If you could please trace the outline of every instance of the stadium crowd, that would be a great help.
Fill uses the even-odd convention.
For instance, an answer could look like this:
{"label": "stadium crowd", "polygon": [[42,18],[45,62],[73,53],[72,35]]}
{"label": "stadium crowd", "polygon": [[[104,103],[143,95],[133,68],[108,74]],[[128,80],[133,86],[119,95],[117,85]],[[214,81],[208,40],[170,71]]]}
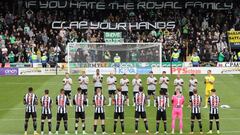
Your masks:
{"label": "stadium crowd", "polygon": [[[150,10],[114,10],[114,12],[109,12],[109,10],[84,10],[80,9],[62,10],[56,10],[46,9],[42,10],[36,9],[25,9],[22,7],[21,12],[12,11],[9,2],[1,2],[0,7],[0,63],[11,62],[9,63],[28,62],[32,62],[33,59],[39,62],[43,60],[49,63],[64,62],[66,54],[65,50],[67,42],[88,42],[92,43],[97,42],[104,42],[104,30],[93,30],[89,29],[85,30],[74,29],[58,30],[51,29],[51,23],[55,20],[65,20],[69,21],[73,20],[84,21],[121,22],[139,22],[143,21],[154,22],[159,20],[164,21],[176,21],[176,28],[172,30],[165,29],[155,30],[130,30],[122,31],[124,42],[138,43],[151,42],[159,42],[163,43],[162,61],[168,61],[177,57],[177,61],[189,61],[188,57],[194,55],[199,56],[199,61],[209,62],[226,61],[236,61],[240,59],[240,53],[231,50],[227,42],[227,37],[226,32],[231,29],[240,30],[240,13],[239,8],[232,10],[221,10],[221,11],[201,9],[196,10],[192,9],[186,9],[178,10],[172,9]],[[159,52],[154,48],[149,48],[131,52],[131,56],[127,59],[122,59],[122,61],[136,61],[140,62],[149,61],[159,61]],[[100,62],[105,61],[104,56],[106,52],[98,53],[102,56],[95,56],[97,52],[89,51],[90,57],[102,57],[97,61]],[[111,61],[115,53],[110,51]],[[83,62],[93,62],[91,61],[83,60]],[[83,57],[86,59],[87,55]]]}

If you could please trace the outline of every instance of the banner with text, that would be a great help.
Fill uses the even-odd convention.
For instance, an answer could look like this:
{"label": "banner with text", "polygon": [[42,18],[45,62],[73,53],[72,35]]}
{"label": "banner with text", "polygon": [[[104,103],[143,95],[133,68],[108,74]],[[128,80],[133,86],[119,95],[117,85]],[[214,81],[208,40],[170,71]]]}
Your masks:
{"label": "banner with text", "polygon": [[231,48],[236,49],[234,48],[239,48],[240,46],[240,31],[228,31],[227,33],[228,37],[228,41],[231,46]]}
{"label": "banner with text", "polygon": [[123,43],[124,41],[122,37],[122,32],[104,32],[104,39],[105,43]]}
{"label": "banner with text", "polygon": [[194,1],[190,0],[176,1],[165,0],[159,1],[144,1],[132,2],[116,1],[110,2],[112,1],[96,1],[68,0],[26,0],[24,4],[25,4],[25,8],[30,9],[38,8],[43,9],[48,9],[46,8],[53,9],[63,9],[68,8],[89,9],[95,9],[100,10],[113,9],[117,10],[122,9],[128,10],[141,9],[167,9],[165,8],[172,9],[177,9],[198,8],[209,9],[218,10],[228,10],[232,9],[236,7],[233,2],[233,0],[228,0],[228,2],[218,1],[214,1],[212,0],[208,1],[202,0]]}

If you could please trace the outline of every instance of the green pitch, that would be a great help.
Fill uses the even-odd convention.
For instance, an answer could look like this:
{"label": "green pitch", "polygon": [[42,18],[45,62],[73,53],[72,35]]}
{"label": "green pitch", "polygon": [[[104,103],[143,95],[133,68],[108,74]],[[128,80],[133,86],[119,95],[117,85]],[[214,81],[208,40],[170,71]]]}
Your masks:
{"label": "green pitch", "polygon": [[[19,135],[23,134],[24,113],[23,96],[26,93],[29,86],[33,87],[39,99],[43,94],[43,92],[46,88],[50,90],[50,95],[54,102],[52,110],[53,110],[53,133],[55,132],[56,120],[56,111],[55,98],[62,86],[62,80],[64,76],[18,76],[14,77],[0,77],[0,135]],[[236,135],[240,134],[240,128],[239,124],[240,116],[239,90],[240,82],[240,75],[215,75],[216,79],[215,89],[217,89],[217,93],[221,99],[221,104],[226,104],[231,106],[231,109],[220,109],[220,130],[222,134]],[[190,109],[187,108],[188,102],[188,85],[189,75],[184,75],[181,77],[185,80],[184,89],[185,100],[184,113],[184,134],[189,134],[190,128]],[[125,106],[125,130],[127,134],[134,134],[134,107],[129,107]],[[113,106],[109,107],[105,106],[106,114],[106,133],[113,133]],[[147,108],[147,116],[149,123],[150,134],[155,133],[155,125],[156,109],[152,106]],[[87,133],[92,134],[93,132],[93,108],[91,105],[86,108],[86,129]],[[73,135],[75,122],[74,117],[74,107],[68,107],[69,117],[68,126],[69,124],[69,133]],[[208,130],[209,125],[208,118],[208,109],[202,109],[203,129],[205,135]],[[200,95],[204,98],[205,86],[203,82],[204,75],[196,75],[199,82],[199,87],[198,87]],[[168,124],[167,122],[168,134],[171,130],[171,108],[168,108],[167,110]],[[78,86],[77,76],[71,76],[73,80],[73,89],[72,94],[75,94]],[[93,84],[91,82],[88,90],[90,104],[92,104],[93,88]],[[173,80],[177,77],[173,74],[170,78],[170,85],[169,92],[171,96],[173,93]],[[145,134],[145,130],[143,121],[140,121],[139,126],[139,134]],[[106,74],[104,77],[104,86],[103,92],[107,99],[108,100],[106,81]],[[38,131],[40,134],[40,104],[37,108],[38,110]],[[146,75],[140,75],[146,91]],[[28,133],[33,134],[32,122],[30,120]],[[195,122],[195,134],[199,134],[198,123]],[[132,101],[132,87],[130,84],[130,93],[129,91],[130,101]],[[60,124],[60,134],[64,133],[63,128],[63,123]],[[160,133],[163,133],[163,124],[160,122]],[[120,123],[117,124],[117,131],[120,135]],[[177,120],[176,125],[176,134],[178,134],[178,122]],[[217,129],[214,122],[213,127],[214,134]],[[98,129],[98,133],[101,134],[101,127],[99,124]],[[45,124],[45,134],[47,131],[47,124]],[[129,75],[130,80],[134,77]],[[92,80],[92,76],[90,76],[90,83]],[[81,133],[81,126],[79,129],[79,133]],[[121,75],[116,77],[120,79]],[[160,78],[158,74],[157,78]],[[153,106],[153,101],[151,103]]]}

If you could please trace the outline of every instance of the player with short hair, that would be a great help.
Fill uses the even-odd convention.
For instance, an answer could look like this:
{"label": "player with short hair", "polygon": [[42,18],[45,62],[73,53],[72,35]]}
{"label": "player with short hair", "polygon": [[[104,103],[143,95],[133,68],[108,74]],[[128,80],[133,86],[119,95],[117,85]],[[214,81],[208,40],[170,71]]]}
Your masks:
{"label": "player with short hair", "polygon": [[189,82],[189,96],[191,99],[192,94],[193,96],[194,94],[193,90],[197,88],[198,81],[195,77],[195,74],[191,74],[191,76]]}
{"label": "player with short hair", "polygon": [[65,73],[65,78],[63,80],[63,85],[64,93],[67,97],[70,103],[70,106],[72,106],[71,101],[71,97],[72,83],[73,83],[71,77],[70,79],[69,73]]}
{"label": "player with short hair", "polygon": [[117,78],[112,74],[114,73],[110,73],[110,76],[108,77],[107,78],[108,91],[109,97],[109,102],[108,106],[111,106],[112,98],[114,94],[115,96],[116,88]]}
{"label": "player with short hair", "polygon": [[152,95],[154,98],[154,106],[157,106],[155,105],[156,101],[155,103],[155,97],[156,87],[157,81],[156,76],[155,78],[152,71],[149,72],[149,77],[147,78],[148,92],[148,97],[147,95],[148,101],[147,99],[148,103],[148,108],[150,105],[150,99]]}
{"label": "player with short hair", "polygon": [[25,119],[24,128],[25,132],[24,135],[27,135],[28,125],[29,118],[32,117],[33,121],[34,133],[34,135],[38,135],[37,130],[37,124],[36,119],[37,121],[36,105],[38,105],[38,100],[37,96],[33,93],[33,88],[31,87],[28,88],[28,93],[25,94],[23,99],[23,103],[25,106]]}
{"label": "player with short hair", "polygon": [[215,119],[216,123],[217,130],[217,134],[220,134],[219,127],[219,110],[220,100],[219,96],[216,95],[216,89],[212,89],[211,91],[211,95],[208,99],[209,107],[210,105],[209,119],[210,121],[209,130],[208,134],[212,134],[212,129],[213,119]]}
{"label": "player with short hair", "polygon": [[75,134],[78,134],[78,127],[79,119],[83,120],[82,121],[82,134],[86,134],[85,129],[86,125],[85,124],[85,106],[87,103],[85,96],[83,93],[81,88],[79,87],[78,86],[76,95],[74,95],[73,100],[73,105],[75,105]]}
{"label": "player with short hair", "polygon": [[135,106],[135,101],[134,103],[135,98],[135,94],[139,92],[139,89],[142,85],[142,81],[139,76],[139,74],[136,74],[134,79],[132,80],[133,90],[133,98],[134,96],[133,101],[133,106]]}
{"label": "player with short hair", "polygon": [[116,134],[117,122],[118,118],[120,118],[122,133],[123,134],[125,134],[124,129],[124,107],[125,97],[122,93],[121,88],[122,87],[117,88],[117,92],[114,97],[113,101],[114,107],[114,133],[112,134]]}
{"label": "player with short hair", "polygon": [[167,104],[169,108],[169,102],[168,91],[169,79],[166,75],[166,71],[163,71],[162,73],[162,77],[160,77],[159,82],[160,86],[160,90],[163,91],[164,94],[167,98]]}
{"label": "player with short hair", "polygon": [[141,85],[139,88],[139,92],[135,94],[134,103],[135,101],[135,133],[138,133],[138,126],[139,118],[141,117],[144,121],[146,132],[147,133],[149,133],[148,127],[148,123],[147,119],[145,106],[146,102],[146,96],[143,91],[144,91],[143,87]]}
{"label": "player with short hair", "polygon": [[81,92],[82,95],[83,93],[87,103],[86,106],[88,106],[88,96],[87,98],[88,90],[88,86],[89,80],[88,76],[87,76],[85,71],[82,71],[82,74],[78,79],[80,86],[82,94]]}
{"label": "player with short hair", "polygon": [[97,88],[103,89],[102,88],[103,77],[101,73],[100,75],[100,70],[98,69],[96,69],[96,74],[93,75],[94,90],[94,91],[96,95],[96,92]]}
{"label": "player with short hair", "polygon": [[215,78],[212,74],[210,69],[209,71],[208,69],[207,74],[209,75],[205,76],[205,80],[204,83],[206,84],[205,93],[205,104],[204,108],[207,108],[208,106],[208,99],[211,93],[211,90],[214,88]]}
{"label": "player with short hair", "polygon": [[180,76],[180,74],[178,74],[176,79],[174,81],[175,91],[177,87],[178,88],[182,94],[182,92],[184,83],[184,81]]}
{"label": "player with short hair", "polygon": [[156,97],[156,101],[155,99],[157,107],[156,123],[156,133],[154,134],[159,134],[159,126],[160,120],[163,120],[164,128],[164,134],[167,134],[167,123],[166,108],[168,103],[167,98],[165,95],[165,92],[161,90],[160,91],[160,95]]}
{"label": "player with short hair", "polygon": [[51,121],[52,119],[52,113],[51,109],[52,105],[52,100],[50,96],[49,95],[49,91],[47,88],[44,92],[44,96],[41,97],[40,101],[41,107],[42,105],[41,120],[41,135],[45,134],[44,133],[44,122],[47,118],[48,122],[48,124],[49,134],[53,134],[51,133],[52,125]]}
{"label": "player with short hair", "polygon": [[104,108],[105,102],[105,97],[103,96],[101,88],[96,88],[96,93],[93,98],[93,104],[95,108],[94,115],[94,134],[96,134],[97,128],[97,124],[99,117],[101,120],[102,134],[106,134],[105,129],[105,112]]}
{"label": "player with short hair", "polygon": [[129,79],[128,79],[126,74],[123,74],[123,78],[120,79],[120,83],[122,91],[122,93],[125,97],[127,106],[129,106],[128,90],[129,83]]}
{"label": "player with short hair", "polygon": [[67,106],[69,105],[69,100],[65,94],[65,90],[64,89],[60,89],[60,94],[56,97],[57,113],[57,121],[56,130],[56,134],[58,134],[61,120],[63,119],[64,122],[65,134],[68,134],[68,125],[67,120],[68,122]]}
{"label": "player with short hair", "polygon": [[172,96],[172,107],[173,105],[172,114],[172,134],[174,134],[175,130],[175,122],[176,118],[179,118],[180,122],[179,127],[180,125],[180,134],[184,133],[183,132],[183,123],[182,119],[183,115],[183,111],[182,110],[184,102],[184,96],[182,95],[179,87],[176,87],[175,90],[176,94]]}
{"label": "player with short hair", "polygon": [[200,134],[203,134],[202,130],[201,115],[201,109],[200,111],[202,99],[200,95],[198,95],[198,92],[196,88],[193,90],[193,94],[194,95],[190,96],[190,105],[189,105],[191,109],[191,130],[190,134],[193,134],[194,124],[194,120],[197,119],[199,124]]}

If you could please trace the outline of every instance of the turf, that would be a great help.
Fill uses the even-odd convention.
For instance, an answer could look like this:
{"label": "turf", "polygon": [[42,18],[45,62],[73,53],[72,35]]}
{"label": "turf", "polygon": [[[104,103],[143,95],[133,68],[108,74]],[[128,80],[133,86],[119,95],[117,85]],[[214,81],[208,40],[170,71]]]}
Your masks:
{"label": "turf", "polygon": [[[24,113],[23,96],[26,92],[29,86],[33,87],[39,99],[43,94],[43,92],[46,88],[50,90],[50,96],[54,99],[53,112],[53,132],[55,132],[56,120],[56,111],[55,98],[59,92],[59,89],[62,88],[62,80],[64,76],[15,76],[13,77],[0,77],[0,92],[1,90],[0,99],[0,135],[15,134],[19,135],[23,134]],[[236,135],[240,134],[240,128],[239,123],[240,117],[239,90],[240,75],[215,75],[216,79],[215,89],[217,89],[217,93],[221,99],[221,104],[226,104],[231,106],[231,109],[220,109],[220,129],[222,134]],[[190,130],[190,111],[187,107],[188,103],[188,85],[189,75],[184,75],[181,77],[185,80],[184,89],[184,94],[186,100],[184,108],[184,134],[188,134]],[[131,105],[130,107],[125,107],[125,130],[127,134],[134,134],[134,109]],[[93,132],[93,106],[86,107],[86,129],[87,133],[92,134]],[[156,109],[152,106],[147,108],[147,115],[149,122],[150,135],[151,134],[155,133],[155,125]],[[112,133],[113,129],[113,106],[109,107],[106,106],[106,133]],[[69,134],[74,134],[74,107],[68,107],[69,117]],[[208,131],[208,109],[202,109],[203,126],[204,134]],[[199,87],[198,87],[200,95],[204,97],[204,85],[203,81],[204,75],[196,75],[199,82]],[[170,134],[171,116],[171,108],[167,108],[167,112],[168,124],[167,122],[168,131]],[[76,94],[76,88],[78,87],[77,76],[71,76],[73,80],[73,94]],[[170,86],[169,90],[171,96],[173,92],[173,81],[176,76],[172,75],[170,78]],[[91,82],[88,90],[90,102],[93,95],[93,85]],[[140,120],[139,134],[145,134],[144,124]],[[38,108],[38,132],[40,132],[40,105]],[[146,90],[146,75],[142,75],[141,78]],[[105,83],[103,87],[103,93],[107,98],[107,87]],[[32,123],[31,121],[29,124],[29,133],[33,134]],[[132,87],[130,84],[130,101],[132,101]],[[63,128],[63,123],[61,123],[60,130],[60,134],[64,133]],[[195,127],[195,134],[198,134],[198,126],[196,122]],[[121,133],[119,122],[117,128],[117,133]],[[160,132],[164,131],[162,122],[160,125]],[[98,129],[98,133],[101,134],[101,128],[99,124]],[[216,130],[214,122],[213,128],[214,133]],[[47,124],[45,124],[45,132],[47,132]],[[177,124],[176,135],[178,132],[178,121]],[[132,80],[133,76],[129,75],[129,79]],[[90,80],[92,83],[92,76],[90,76]],[[121,75],[116,77],[120,79]],[[106,76],[105,74],[104,81],[105,82]],[[157,75],[158,79],[161,76]],[[79,128],[80,132],[81,128]]]}

